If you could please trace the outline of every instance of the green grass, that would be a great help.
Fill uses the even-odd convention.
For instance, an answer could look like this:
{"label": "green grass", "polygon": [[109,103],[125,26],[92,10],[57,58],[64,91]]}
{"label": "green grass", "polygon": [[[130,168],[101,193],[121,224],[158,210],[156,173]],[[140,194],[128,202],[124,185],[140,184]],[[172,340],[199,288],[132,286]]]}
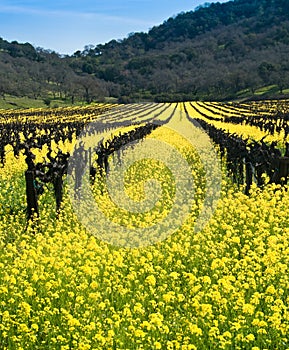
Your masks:
{"label": "green grass", "polygon": [[289,88],[283,90],[283,94],[289,94]]}
{"label": "green grass", "polygon": [[[258,88],[252,95],[252,93],[249,89],[245,89],[241,90],[236,93],[236,99],[234,99],[234,101],[238,101],[240,102],[246,100],[246,99],[254,97],[254,96],[259,97],[263,96],[269,99],[270,97],[274,98],[279,95],[281,95],[279,89],[277,85],[268,85]],[[289,94],[289,88],[285,89],[283,89],[283,94]]]}
{"label": "green grass", "polygon": [[263,95],[271,93],[274,93],[275,94],[279,92],[279,87],[278,89],[277,85],[268,85],[270,86],[265,86],[260,88],[255,91],[255,95]]}
{"label": "green grass", "polygon": [[[72,105],[70,101],[71,100],[55,99],[51,99],[50,105],[49,107],[45,104],[43,99],[39,98],[40,99],[36,99],[25,97],[18,97],[9,95],[5,95],[5,98],[0,98],[0,109],[15,109],[36,108],[46,108],[65,107],[70,106]],[[75,105],[80,105],[79,101],[75,101]]]}
{"label": "green grass", "polygon": [[32,99],[25,97],[5,96],[5,99],[3,98],[0,99],[0,109],[11,109],[30,108],[37,108],[44,107],[45,105],[43,101],[44,100],[36,99]]}

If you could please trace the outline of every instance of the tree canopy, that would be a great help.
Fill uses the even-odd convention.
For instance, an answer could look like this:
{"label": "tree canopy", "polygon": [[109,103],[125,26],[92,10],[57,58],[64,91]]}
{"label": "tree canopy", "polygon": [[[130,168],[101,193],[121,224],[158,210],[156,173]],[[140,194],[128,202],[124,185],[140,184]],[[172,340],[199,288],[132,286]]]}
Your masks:
{"label": "tree canopy", "polygon": [[289,85],[289,9],[287,0],[236,0],[221,4],[219,3],[205,4],[192,11],[183,13],[168,19],[158,26],[153,27],[149,32],[131,33],[123,40],[112,40],[106,44],[86,45],[83,51],[79,50],[70,56],[62,56],[52,51],[34,47],[28,43],[21,44],[15,41],[10,43],[0,38],[0,94],[8,93],[21,96],[44,97],[50,94],[56,94],[74,99],[76,97],[87,101],[100,100],[106,97],[112,97],[129,100],[177,100],[210,99],[220,100],[234,98],[247,89],[252,95],[259,87],[275,85],[280,95]]}

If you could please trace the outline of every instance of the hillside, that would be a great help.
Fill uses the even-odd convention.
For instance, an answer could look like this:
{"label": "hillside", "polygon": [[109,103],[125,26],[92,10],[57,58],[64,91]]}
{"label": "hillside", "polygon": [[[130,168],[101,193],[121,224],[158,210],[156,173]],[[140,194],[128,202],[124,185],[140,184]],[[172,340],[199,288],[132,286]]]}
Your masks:
{"label": "hillside", "polygon": [[270,97],[282,97],[289,85],[289,9],[287,0],[235,0],[223,4],[217,3],[200,7],[194,11],[180,14],[165,21],[162,25],[154,27],[147,33],[135,33],[122,40],[113,40],[105,44],[97,45],[89,45],[82,51],[77,51],[71,56],[64,57],[48,50],[34,48],[29,44],[10,43],[0,39],[0,94],[7,94],[44,98],[57,97],[90,101],[113,97],[122,101],[145,100],[184,100],[207,99],[221,100],[240,98],[256,98],[261,94]]}

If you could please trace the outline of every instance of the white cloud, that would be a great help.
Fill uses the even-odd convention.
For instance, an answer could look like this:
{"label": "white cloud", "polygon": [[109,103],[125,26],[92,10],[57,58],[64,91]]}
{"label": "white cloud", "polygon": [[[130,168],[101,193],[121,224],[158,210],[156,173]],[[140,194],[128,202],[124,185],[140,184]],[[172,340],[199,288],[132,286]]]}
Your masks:
{"label": "white cloud", "polygon": [[110,21],[116,23],[130,24],[134,25],[134,24],[146,26],[151,26],[155,24],[151,21],[147,21],[139,19],[127,17],[109,15],[101,13],[91,12],[79,12],[63,10],[48,10],[32,8],[20,6],[6,6],[0,5],[0,13],[19,15],[23,14],[28,15],[36,16],[55,17],[64,17],[68,18],[68,17],[81,20],[87,20]]}

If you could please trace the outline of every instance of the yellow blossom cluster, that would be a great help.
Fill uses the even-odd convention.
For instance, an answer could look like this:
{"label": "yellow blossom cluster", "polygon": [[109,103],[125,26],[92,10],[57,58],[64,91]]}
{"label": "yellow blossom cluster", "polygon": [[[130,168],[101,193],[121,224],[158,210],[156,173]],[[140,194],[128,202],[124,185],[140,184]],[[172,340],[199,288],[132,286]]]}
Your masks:
{"label": "yellow blossom cluster", "polygon": [[[87,350],[137,349],[206,350],[210,349],[241,350],[289,349],[288,271],[289,259],[289,194],[287,186],[268,184],[262,190],[253,185],[248,196],[224,178],[220,199],[212,217],[200,231],[195,232],[194,223],[200,209],[203,185],[198,171],[193,167],[201,168],[200,159],[187,150],[187,144],[181,137],[175,139],[176,146],[183,151],[187,160],[194,161],[192,171],[195,181],[196,202],[189,217],[174,233],[163,240],[145,247],[131,248],[110,245],[89,232],[77,219],[69,197],[65,191],[61,213],[55,214],[52,190],[48,185],[39,200],[40,215],[30,223],[26,223],[25,181],[24,177],[25,163],[23,154],[16,160],[11,152],[6,149],[6,164],[0,171],[0,350],[72,349]],[[169,142],[172,134],[161,126],[150,137],[162,137]],[[127,189],[131,198],[142,199],[136,185]],[[169,173],[164,170],[164,180],[168,181]],[[166,202],[172,199],[163,196]],[[164,212],[160,211],[162,221]],[[60,147],[72,147],[65,144]],[[161,172],[156,175],[161,179]]]}
{"label": "yellow blossom cluster", "polygon": [[[232,134],[235,134],[245,139],[253,139],[258,141],[264,138],[266,142],[278,142],[279,146],[283,146],[284,142],[288,140],[288,136],[285,140],[285,134],[283,130],[280,131],[280,133],[276,133],[272,135],[267,132],[261,130],[255,126],[246,125],[242,124],[236,124],[222,121],[221,118],[218,120],[214,120],[208,119],[211,117],[218,118],[218,115],[214,114],[214,110],[210,108],[210,112],[205,108],[205,104],[193,102],[191,103],[186,102],[185,105],[189,114],[193,118],[197,118],[202,119],[220,129],[222,129]],[[244,116],[244,113],[240,107],[239,113],[234,111],[235,115]],[[228,112],[222,112],[227,113],[229,117],[231,112],[228,109]],[[195,107],[197,108],[198,112],[193,108]],[[247,117],[251,117],[248,114]],[[206,115],[207,117],[203,116]]]}

